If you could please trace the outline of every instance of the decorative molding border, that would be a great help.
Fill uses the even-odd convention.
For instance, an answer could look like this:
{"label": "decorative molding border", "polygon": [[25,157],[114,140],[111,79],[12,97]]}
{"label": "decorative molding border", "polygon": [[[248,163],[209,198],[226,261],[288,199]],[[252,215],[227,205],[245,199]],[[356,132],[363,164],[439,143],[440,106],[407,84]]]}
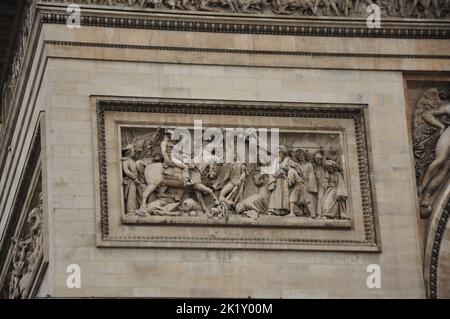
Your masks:
{"label": "decorative molding border", "polygon": [[[450,39],[450,21],[431,23],[421,25],[420,20],[394,21],[389,21],[388,26],[381,28],[367,28],[365,19],[343,21],[334,19],[303,19],[282,21],[278,19],[271,21],[270,17],[266,17],[266,21],[249,17],[233,17],[236,21],[231,21],[221,16],[189,15],[179,13],[177,17],[166,15],[143,16],[139,18],[109,13],[109,17],[102,14],[85,13],[80,18],[81,26],[111,27],[141,29],[200,32],[248,34],[284,35],[301,36],[332,37],[392,38],[413,39]],[[43,23],[56,24],[66,24],[68,14],[50,11],[39,14]],[[151,11],[141,12],[150,15]]]}
{"label": "decorative molding border", "polygon": [[[214,248],[245,249],[287,249],[302,250],[300,249],[381,252],[381,244],[378,235],[378,225],[375,207],[376,203],[374,190],[370,178],[371,170],[369,156],[369,146],[366,133],[367,129],[366,106],[357,106],[329,105],[325,108],[307,104],[303,108],[298,107],[298,103],[294,103],[233,101],[202,101],[182,102],[171,99],[159,99],[150,101],[97,98],[95,102],[95,110],[97,131],[96,135],[98,152],[98,157],[96,165],[98,169],[98,185],[97,206],[100,210],[98,242],[99,246],[130,246],[136,242],[153,247]],[[107,180],[106,149],[105,112],[130,112],[227,115],[292,117],[321,118],[346,118],[354,121],[356,135],[363,218],[365,240],[326,240],[282,238],[269,239],[263,238],[229,238],[154,236],[117,236],[111,233],[109,222]]]}
{"label": "decorative molding border", "polygon": [[[195,12],[216,13],[227,15],[244,14],[256,17],[259,15],[284,17],[289,16],[318,18],[325,17],[337,17],[346,19],[354,17],[368,18],[369,16],[367,3],[352,4],[351,0],[334,0],[326,2],[318,3],[313,0],[297,2],[269,1],[251,1],[235,0],[223,1],[219,3],[208,0],[186,1],[185,0],[179,1],[155,0],[151,1],[141,0],[38,0],[43,3],[64,4],[68,5],[74,3],[81,5],[88,5],[94,7],[106,7],[111,9],[128,10],[149,10],[159,12],[166,12],[189,13]],[[423,3],[416,2],[400,3],[396,3],[395,4],[394,0],[378,3],[381,18],[423,18],[437,20],[446,19],[449,15],[450,7],[450,3],[438,3],[437,8],[433,2]]]}
{"label": "decorative molding border", "polygon": [[232,49],[207,48],[189,47],[158,46],[146,45],[132,45],[124,44],[102,43],[90,43],[66,41],[47,40],[44,42],[48,45],[61,46],[74,46],[81,47],[104,48],[131,49],[141,50],[164,51],[193,52],[228,54],[270,55],[289,56],[331,57],[356,58],[379,58],[414,59],[429,59],[448,60],[450,59],[450,55],[419,55],[397,54],[344,53],[322,52],[292,51],[258,50]]}
{"label": "decorative molding border", "polygon": [[430,264],[429,273],[429,299],[438,299],[438,271],[442,240],[450,217],[450,199],[449,199],[443,211],[439,218],[433,240],[433,244],[431,252]]}

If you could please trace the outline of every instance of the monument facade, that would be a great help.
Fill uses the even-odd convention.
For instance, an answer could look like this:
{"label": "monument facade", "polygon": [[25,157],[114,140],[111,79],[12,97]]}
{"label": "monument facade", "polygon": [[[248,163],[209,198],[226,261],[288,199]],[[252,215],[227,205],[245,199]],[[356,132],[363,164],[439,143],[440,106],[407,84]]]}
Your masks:
{"label": "monument facade", "polygon": [[[29,1],[25,3],[14,52],[3,81],[0,159],[0,285],[2,298],[67,297],[194,297],[349,298],[448,298],[450,285],[449,184],[450,55],[450,2],[445,0],[422,1],[280,0]],[[366,281],[374,264],[380,271],[380,285],[371,288]],[[66,283],[72,269],[78,269],[80,285],[74,288]]]}

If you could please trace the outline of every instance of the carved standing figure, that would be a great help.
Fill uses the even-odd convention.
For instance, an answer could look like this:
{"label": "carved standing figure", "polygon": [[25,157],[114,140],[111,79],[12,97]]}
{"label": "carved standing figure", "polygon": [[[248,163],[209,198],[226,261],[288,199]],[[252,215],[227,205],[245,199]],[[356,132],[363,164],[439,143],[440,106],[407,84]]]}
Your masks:
{"label": "carved standing figure", "polygon": [[323,216],[329,219],[351,219],[348,213],[347,209],[347,205],[348,191],[343,177],[340,171],[340,168],[337,163],[331,160],[326,160],[324,165],[328,173],[327,188],[324,195],[323,204]]}
{"label": "carved standing figure", "polygon": [[290,166],[291,160],[289,156],[289,149],[286,145],[282,144],[279,148],[279,156],[275,174],[270,177],[269,185],[269,189],[271,193],[269,204],[269,212],[273,215],[282,216],[287,216],[290,212],[289,190],[288,177],[288,173]]}
{"label": "carved standing figure", "polygon": [[135,160],[135,155],[136,153],[134,145],[130,144],[123,148],[124,157],[122,159],[123,183],[124,191],[125,211],[127,215],[134,212],[138,209],[139,205],[138,200],[138,187],[141,183],[138,176],[138,172]]}
{"label": "carved standing figure", "polygon": [[313,165],[307,161],[307,153],[301,149],[297,149],[294,155],[295,159],[299,165],[297,166],[300,171],[305,186],[305,190],[304,197],[300,203],[298,203],[303,215],[310,216],[314,218],[316,217],[316,205],[317,187],[316,178]]}

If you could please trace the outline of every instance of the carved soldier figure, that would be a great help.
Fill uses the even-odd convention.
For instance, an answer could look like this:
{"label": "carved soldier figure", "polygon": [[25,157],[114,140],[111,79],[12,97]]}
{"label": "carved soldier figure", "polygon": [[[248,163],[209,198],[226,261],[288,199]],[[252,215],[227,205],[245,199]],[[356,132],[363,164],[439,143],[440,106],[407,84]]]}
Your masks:
{"label": "carved soldier figure", "polygon": [[290,191],[289,197],[290,213],[291,215],[300,216],[304,216],[307,205],[307,201],[306,196],[307,191],[303,174],[298,164],[292,161],[289,163],[289,167],[287,175],[288,180],[288,184]]}
{"label": "carved soldier figure", "polygon": [[351,219],[348,213],[347,209],[347,205],[348,191],[346,186],[342,175],[340,171],[341,170],[337,163],[331,160],[326,160],[324,166],[328,173],[327,184],[327,188],[324,195],[323,204],[323,216],[329,219]]}
{"label": "carved soldier figure", "polygon": [[315,218],[316,212],[316,201],[317,189],[316,178],[313,165],[307,161],[308,154],[304,150],[298,149],[295,153],[294,157],[298,164],[298,169],[299,169],[304,182],[305,188],[305,192],[303,200],[299,204],[300,208],[303,212],[303,215],[310,216]]}
{"label": "carved soldier figure", "polygon": [[187,186],[192,185],[189,175],[189,165],[184,163],[179,159],[172,156],[173,145],[174,146],[171,136],[173,131],[167,128],[165,131],[163,140],[160,145],[162,155],[164,160],[164,164],[165,168],[170,167],[177,167],[182,169],[183,179],[183,183]]}
{"label": "carved soldier figure", "polygon": [[134,212],[138,209],[139,205],[138,200],[138,187],[141,183],[138,177],[138,171],[136,166],[135,157],[135,150],[134,145],[130,144],[123,148],[124,157],[122,159],[123,181],[124,190],[125,210],[127,214]]}

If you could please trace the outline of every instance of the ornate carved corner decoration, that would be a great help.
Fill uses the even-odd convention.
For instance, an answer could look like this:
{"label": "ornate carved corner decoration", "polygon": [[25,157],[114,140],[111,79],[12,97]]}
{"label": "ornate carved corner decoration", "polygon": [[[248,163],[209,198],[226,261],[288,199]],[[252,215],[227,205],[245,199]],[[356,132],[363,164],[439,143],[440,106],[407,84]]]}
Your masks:
{"label": "ornate carved corner decoration", "polygon": [[41,134],[38,127],[34,134],[32,144],[15,198],[11,214],[7,222],[5,234],[2,240],[0,248],[0,265],[1,275],[0,279],[1,295],[5,298],[32,298],[36,293],[47,265],[45,249],[46,249],[45,238],[43,192],[41,166]]}
{"label": "ornate carved corner decoration", "polygon": [[[260,249],[314,249],[356,251],[379,252],[381,248],[379,239],[377,235],[377,221],[373,186],[370,179],[369,149],[366,131],[365,107],[359,106],[320,106],[311,104],[299,106],[288,103],[269,103],[218,101],[187,101],[158,99],[150,100],[133,100],[111,99],[96,99],[95,109],[97,132],[96,137],[98,152],[96,163],[98,171],[98,184],[97,205],[98,209],[100,246],[132,246],[203,248]],[[306,239],[287,237],[247,237],[243,238],[235,237],[195,236],[176,236],[179,234],[158,235],[124,235],[117,231],[117,226],[111,227],[111,214],[109,210],[108,183],[107,137],[105,121],[105,116],[107,112],[121,113],[156,113],[177,114],[247,116],[258,117],[296,117],[308,119],[344,119],[352,121],[355,133],[357,156],[361,194],[362,220],[363,238],[357,239],[339,239],[335,240],[319,239]],[[135,225],[127,223],[129,227],[140,227]],[[150,234],[152,226],[146,225]],[[215,227],[229,227],[226,225],[216,225]],[[235,227],[245,227],[245,225],[231,225]]]}

